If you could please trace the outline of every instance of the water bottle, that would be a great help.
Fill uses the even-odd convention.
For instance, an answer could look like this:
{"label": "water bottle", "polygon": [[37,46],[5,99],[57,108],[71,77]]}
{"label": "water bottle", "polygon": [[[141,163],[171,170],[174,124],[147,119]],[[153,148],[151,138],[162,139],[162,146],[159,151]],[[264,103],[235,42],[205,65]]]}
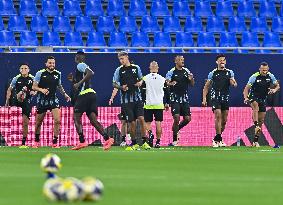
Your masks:
{"label": "water bottle", "polygon": [[237,138],[237,143],[236,141],[237,146],[240,146],[241,141],[240,143],[241,140],[241,137],[239,135]]}

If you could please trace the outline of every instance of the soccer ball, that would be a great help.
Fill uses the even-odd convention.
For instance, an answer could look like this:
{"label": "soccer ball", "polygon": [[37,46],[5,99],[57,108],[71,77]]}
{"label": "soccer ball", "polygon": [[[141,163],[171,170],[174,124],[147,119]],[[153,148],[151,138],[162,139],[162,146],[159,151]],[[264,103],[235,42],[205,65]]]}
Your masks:
{"label": "soccer ball", "polygon": [[64,191],[63,189],[62,191],[62,179],[58,178],[50,178],[52,179],[48,179],[44,184],[43,189],[43,195],[50,201],[59,201],[63,197]]}
{"label": "soccer ball", "polygon": [[44,157],[41,159],[41,165],[40,163],[42,170],[43,168],[43,171],[50,173],[55,173],[62,167],[61,162],[61,160],[59,156],[58,155],[49,153],[50,154],[48,154]]}
{"label": "soccer ball", "polygon": [[103,193],[104,186],[102,182],[98,179],[91,177],[87,177],[82,180],[82,181],[84,185],[84,191],[85,193],[84,200],[89,201],[95,201],[100,200]]}
{"label": "soccer ball", "polygon": [[25,100],[26,96],[26,92],[22,91],[21,91],[19,92],[18,92],[16,96],[17,96],[17,100],[20,102],[23,102]]}

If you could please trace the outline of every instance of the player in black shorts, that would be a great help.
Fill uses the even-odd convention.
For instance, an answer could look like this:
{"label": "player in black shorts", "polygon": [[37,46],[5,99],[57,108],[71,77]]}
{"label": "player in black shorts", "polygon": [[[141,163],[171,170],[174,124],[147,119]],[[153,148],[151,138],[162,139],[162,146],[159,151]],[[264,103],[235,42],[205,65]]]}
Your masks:
{"label": "player in black shorts", "polygon": [[73,86],[75,90],[78,90],[78,95],[76,98],[74,108],[74,120],[76,129],[79,136],[79,144],[72,148],[72,150],[78,150],[88,146],[88,144],[85,140],[82,127],[82,123],[81,119],[84,112],[85,112],[91,123],[99,133],[103,136],[104,140],[103,149],[106,150],[110,149],[113,143],[114,143],[114,139],[109,137],[107,133],[105,132],[103,127],[97,120],[98,112],[96,96],[96,92],[91,88],[90,80],[94,73],[85,62],[86,57],[84,52],[80,51],[75,55],[75,60],[77,64],[77,68],[73,80]]}
{"label": "player in black shorts", "polygon": [[[171,112],[174,120],[172,128],[173,134],[173,141],[170,145],[174,146],[178,146],[178,140],[179,131],[188,124],[191,120],[191,115],[188,96],[188,86],[194,86],[195,83],[193,75],[188,69],[184,67],[184,57],[179,55],[175,57],[175,67],[170,70],[166,75],[167,84],[170,86],[170,90]],[[183,116],[183,119],[180,123],[180,116]]]}
{"label": "player in black shorts", "polygon": [[25,145],[28,132],[28,125],[32,107],[31,104],[31,100],[32,96],[36,94],[36,92],[32,90],[33,81],[34,77],[28,72],[30,71],[29,66],[27,63],[23,63],[21,64],[20,65],[20,74],[14,77],[7,91],[6,100],[6,106],[9,106],[9,101],[11,97],[12,89],[15,89],[16,97],[15,103],[14,105],[22,108],[23,132],[22,145],[18,148],[27,148],[29,147]]}
{"label": "player in black shorts", "polygon": [[210,87],[210,97],[212,109],[213,113],[214,111],[215,123],[216,135],[212,142],[212,147],[224,147],[227,145],[223,141],[221,135],[225,128],[227,120],[229,108],[229,90],[230,86],[236,87],[237,83],[234,77],[234,72],[226,68],[226,56],[221,54],[216,57],[216,61],[217,67],[213,71],[209,73],[208,78],[203,89],[203,98],[202,105],[207,107],[207,94]]}
{"label": "player in black shorts", "polygon": [[37,72],[34,81],[33,86],[33,90],[38,91],[37,102],[37,107],[36,105],[37,111],[36,117],[35,134],[35,142],[33,148],[39,148],[41,126],[47,111],[50,110],[53,116],[54,122],[54,135],[52,143],[53,143],[52,148],[59,148],[58,138],[60,131],[60,110],[59,101],[56,95],[57,88],[67,101],[67,102],[71,100],[64,90],[64,89],[61,83],[61,72],[55,70],[55,58],[52,56],[48,56],[45,65],[47,67]]}
{"label": "player in black shorts", "polygon": [[142,148],[147,150],[151,148],[147,142],[145,121],[144,120],[144,114],[143,105],[140,88],[142,84],[142,75],[140,67],[137,65],[130,63],[128,54],[123,51],[118,53],[118,58],[121,64],[116,70],[113,77],[113,86],[121,91],[121,102],[122,112],[125,114],[127,122],[129,122],[130,128],[130,132],[132,140],[132,146],[125,149],[130,150],[136,150],[140,148],[136,141],[136,118],[140,121],[141,126],[141,130],[143,141]]}
{"label": "player in black shorts", "polygon": [[[269,72],[269,67],[267,63],[263,61],[260,65],[259,72],[254,73],[249,79],[249,80],[243,92],[244,97],[244,101],[246,104],[250,104],[251,107],[253,111],[252,117],[254,122],[255,128],[255,134],[252,146],[258,147],[260,146],[258,142],[259,137],[261,133],[261,128],[264,121],[265,116],[266,112],[266,104],[267,96],[268,94],[272,94],[276,92],[280,89],[280,86],[278,82],[272,73]],[[273,89],[269,88],[273,85],[275,85]]]}

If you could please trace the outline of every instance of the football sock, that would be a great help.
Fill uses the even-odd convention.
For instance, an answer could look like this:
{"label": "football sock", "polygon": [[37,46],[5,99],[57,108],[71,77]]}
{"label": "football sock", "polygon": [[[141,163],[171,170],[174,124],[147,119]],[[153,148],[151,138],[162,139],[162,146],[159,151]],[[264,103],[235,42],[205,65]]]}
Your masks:
{"label": "football sock", "polygon": [[132,139],[132,145],[133,145],[137,144],[136,139]]}
{"label": "football sock", "polygon": [[214,141],[221,142],[219,141],[223,141],[222,140],[221,134],[216,134],[215,138],[214,136]]}
{"label": "football sock", "polygon": [[177,141],[177,134],[173,134],[173,141]]}
{"label": "football sock", "polygon": [[258,142],[259,136],[255,135],[254,138],[253,142]]}
{"label": "football sock", "polygon": [[57,144],[58,140],[58,138],[59,137],[55,136],[53,138],[53,144]]}
{"label": "football sock", "polygon": [[22,140],[22,145],[25,145],[26,141],[26,138],[28,137],[23,137]]}
{"label": "football sock", "polygon": [[151,137],[153,136],[152,130],[149,130],[148,132],[148,136]]}
{"label": "football sock", "polygon": [[143,144],[144,143],[148,142],[147,141],[147,138],[146,137],[142,137]]}
{"label": "football sock", "polygon": [[84,143],[85,141],[85,139],[83,133],[80,133],[79,135],[79,139],[80,143]]}
{"label": "football sock", "polygon": [[254,121],[254,125],[257,126],[258,126],[258,121]]}
{"label": "football sock", "polygon": [[160,144],[160,139],[157,139],[156,144]]}
{"label": "football sock", "polygon": [[103,136],[103,137],[106,142],[109,138],[108,134],[105,132],[104,131]]}
{"label": "football sock", "polygon": [[122,141],[125,142],[126,140],[126,136],[124,134],[122,137]]}
{"label": "football sock", "polygon": [[179,125],[179,130],[180,130],[184,127],[189,123],[187,120],[185,120],[181,121],[181,123]]}
{"label": "football sock", "polygon": [[40,140],[40,134],[35,134],[35,142],[39,142]]}

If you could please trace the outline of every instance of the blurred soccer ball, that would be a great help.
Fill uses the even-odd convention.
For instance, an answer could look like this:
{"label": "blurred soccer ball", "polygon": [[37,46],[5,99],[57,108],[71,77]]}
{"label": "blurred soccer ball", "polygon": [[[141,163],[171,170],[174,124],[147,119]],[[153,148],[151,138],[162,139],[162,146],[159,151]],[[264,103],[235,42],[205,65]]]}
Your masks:
{"label": "blurred soccer ball", "polygon": [[91,177],[87,177],[82,180],[82,181],[84,185],[84,191],[85,193],[84,200],[89,201],[96,201],[101,199],[103,193],[104,187],[103,183],[98,179]]}
{"label": "blurred soccer ball", "polygon": [[50,154],[52,153],[48,154],[44,157],[41,160],[41,165],[40,163],[42,170],[43,168],[43,171],[51,173],[55,173],[59,171],[58,170],[62,167],[61,162],[61,160],[58,155],[54,154]]}
{"label": "blurred soccer ball", "polygon": [[62,179],[58,178],[50,178],[52,179],[48,179],[44,184],[43,189],[43,194],[48,200],[53,201],[60,201],[64,194],[64,190],[62,188]]}
{"label": "blurred soccer ball", "polygon": [[19,102],[23,102],[25,100],[26,96],[26,92],[22,91],[21,91],[17,93],[17,99]]}

